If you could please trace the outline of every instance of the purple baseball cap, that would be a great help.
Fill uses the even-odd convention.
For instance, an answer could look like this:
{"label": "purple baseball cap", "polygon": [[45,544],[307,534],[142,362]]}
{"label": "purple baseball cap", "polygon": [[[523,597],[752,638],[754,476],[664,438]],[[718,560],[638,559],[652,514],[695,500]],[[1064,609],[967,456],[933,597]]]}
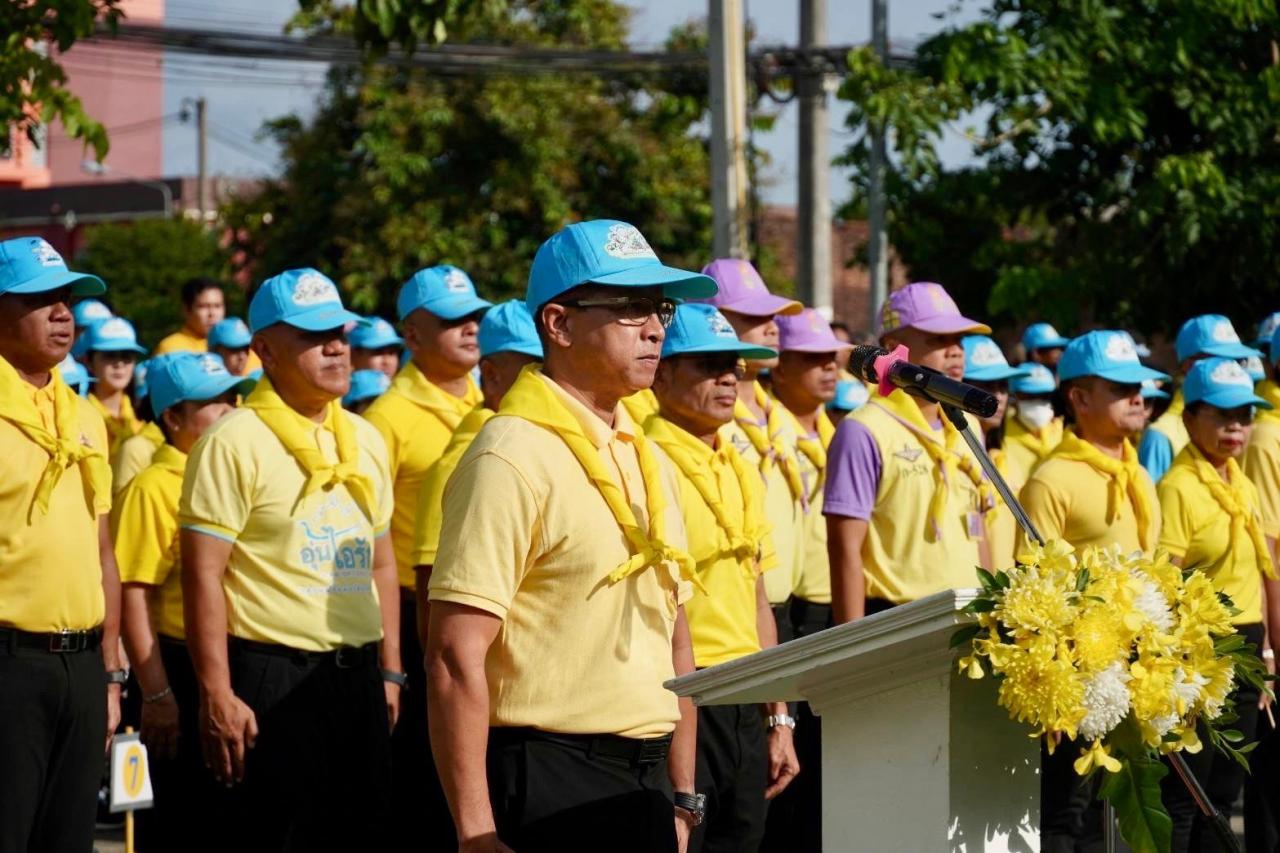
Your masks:
{"label": "purple baseball cap", "polygon": [[930,282],[911,283],[890,294],[883,306],[877,320],[877,330],[879,337],[907,327],[935,334],[991,334],[990,327],[977,321],[962,316],[955,302],[942,285]]}
{"label": "purple baseball cap", "polygon": [[720,309],[748,316],[759,317],[799,314],[804,306],[800,302],[771,294],[758,272],[749,261],[733,258],[723,258],[712,261],[701,272],[715,280],[719,288],[716,294],[710,298],[690,301],[706,302]]}
{"label": "purple baseball cap", "polygon": [[799,314],[788,316],[779,316],[775,321],[779,330],[779,352],[791,351],[821,353],[853,350],[853,344],[843,342],[835,337],[827,320],[813,308],[804,308]]}

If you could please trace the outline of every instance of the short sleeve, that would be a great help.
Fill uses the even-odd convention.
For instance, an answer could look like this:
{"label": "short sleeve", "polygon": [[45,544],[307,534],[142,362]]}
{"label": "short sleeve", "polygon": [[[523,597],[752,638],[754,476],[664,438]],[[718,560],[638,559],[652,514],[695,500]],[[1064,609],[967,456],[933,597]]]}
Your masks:
{"label": "short sleeve", "polygon": [[528,482],[512,463],[493,452],[485,451],[465,458],[444,489],[440,543],[429,586],[429,600],[467,605],[504,619],[541,538],[541,514],[538,500]]}
{"label": "short sleeve", "polygon": [[172,505],[167,506],[153,488],[147,488],[145,483],[135,479],[120,495],[111,513],[110,524],[115,553],[121,581],[158,585],[165,582],[173,568],[174,540],[177,534],[177,522],[172,512]]}
{"label": "short sleeve", "polygon": [[882,460],[879,449],[869,429],[859,421],[846,418],[837,429],[828,454],[827,477],[824,493],[823,514],[869,520],[874,508],[882,471]]}
{"label": "short sleeve", "polygon": [[1169,469],[1173,461],[1173,449],[1170,440],[1162,433],[1155,429],[1148,428],[1145,432],[1141,441],[1138,453],[1140,463],[1147,471],[1154,482],[1158,482]]}
{"label": "short sleeve", "polygon": [[205,434],[192,449],[185,471],[179,511],[180,527],[234,542],[246,525],[251,507],[252,479],[236,447],[224,437],[224,430],[214,430]]}
{"label": "short sleeve", "polygon": [[1181,486],[1181,478],[1174,476],[1165,476],[1157,488],[1158,499],[1162,520],[1159,537],[1159,546],[1177,558],[1184,558],[1188,550],[1194,533],[1185,493]]}
{"label": "short sleeve", "polygon": [[1280,456],[1276,441],[1255,439],[1248,444],[1244,455],[1243,466],[1244,472],[1256,488],[1262,528],[1265,535],[1272,538],[1280,538]]}
{"label": "short sleeve", "polygon": [[[1064,538],[1067,513],[1068,508],[1062,496],[1041,478],[1033,476],[1022,489],[1019,499],[1033,525],[1045,541]],[[1021,532],[1018,539],[1019,545],[1018,553],[1031,544],[1025,533]]]}

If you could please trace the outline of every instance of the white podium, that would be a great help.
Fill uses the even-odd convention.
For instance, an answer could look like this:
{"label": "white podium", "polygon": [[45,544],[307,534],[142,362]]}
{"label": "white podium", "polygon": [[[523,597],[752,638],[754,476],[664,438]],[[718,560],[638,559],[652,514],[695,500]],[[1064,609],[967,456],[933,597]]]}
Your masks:
{"label": "white podium", "polygon": [[996,684],[990,676],[976,681],[956,672],[956,654],[948,645],[955,628],[972,620],[958,612],[974,598],[976,590],[951,590],[734,661],[672,680],[667,686],[680,696],[691,696],[697,704],[731,704],[805,700],[822,719],[823,833],[825,853],[841,851],[1039,851],[1039,742],[996,704]]}

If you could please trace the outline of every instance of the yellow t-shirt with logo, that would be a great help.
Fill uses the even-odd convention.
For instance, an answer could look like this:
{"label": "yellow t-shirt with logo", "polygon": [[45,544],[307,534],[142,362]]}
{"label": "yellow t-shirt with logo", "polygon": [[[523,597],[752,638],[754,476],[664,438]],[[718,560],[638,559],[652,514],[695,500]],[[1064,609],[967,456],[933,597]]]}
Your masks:
{"label": "yellow t-shirt with logo", "polygon": [[[680,484],[680,506],[688,539],[688,552],[695,560],[697,574],[706,591],[696,590],[685,606],[697,668],[712,666],[751,654],[761,649],[757,627],[757,583],[760,567],[774,561],[773,542],[767,533],[758,543],[758,557],[748,568],[731,549],[730,541],[710,506],[679,464],[673,464]],[[754,516],[763,520],[763,488],[753,467],[744,465],[752,477],[744,491],[729,455],[738,453],[721,429],[715,450],[661,416],[654,416],[644,424],[645,435],[665,448],[671,443],[696,458],[728,523],[741,531],[747,527],[747,504],[755,504]]]}
{"label": "yellow t-shirt with logo", "polygon": [[[1015,495],[1039,463],[1044,460],[1061,441],[1064,433],[1064,422],[1062,418],[1054,418],[1038,431],[1031,431],[1017,418],[1011,407],[1004,423],[1005,431],[1001,447],[1004,452],[1008,472],[1005,478],[1011,478],[1011,485]],[[1014,479],[1019,485],[1012,486]]]}
{"label": "yellow t-shirt with logo", "polygon": [[[1136,516],[1129,500],[1120,500],[1114,520],[1107,519],[1109,477],[1084,461],[1051,456],[1037,468],[1021,491],[1020,500],[1037,530],[1045,540],[1062,539],[1081,551],[1091,546],[1107,547],[1117,543],[1126,554],[1142,550]],[[1147,495],[1151,514],[1147,542],[1154,549],[1161,528],[1160,507],[1154,484],[1146,471],[1139,466],[1140,486]],[[1026,542],[1026,537],[1019,537],[1020,544]]]}
{"label": "yellow t-shirt with logo", "polygon": [[830,566],[827,545],[828,538],[826,521],[822,511],[825,476],[826,451],[834,434],[834,428],[824,410],[818,414],[818,430],[816,434],[808,434],[791,412],[775,399],[774,403],[785,412],[792,434],[796,436],[795,453],[808,507],[802,509],[800,521],[801,551],[793,592],[796,597],[818,604],[831,604]]}
{"label": "yellow t-shirt with logo", "polygon": [[156,451],[150,465],[135,477],[116,499],[111,515],[111,528],[115,553],[122,583],[140,583],[158,588],[149,601],[150,622],[157,633],[176,639],[185,639],[178,531],[178,510],[187,456],[171,444],[166,444]]}
{"label": "yellow t-shirt with logo", "polygon": [[[7,420],[0,418],[0,518],[5,519],[0,528],[0,625],[32,632],[91,629],[102,624],[105,612],[99,544],[98,513],[93,506],[78,464],[65,468],[51,495],[47,513],[30,512],[36,488],[51,457]],[[80,442],[93,447],[106,456],[110,447],[104,422],[86,399],[75,396]],[[23,390],[30,393],[46,429],[55,431],[54,381],[61,382],[59,377],[40,389],[25,384]]]}
{"label": "yellow t-shirt with logo", "polygon": [[493,410],[480,406],[473,410],[462,420],[440,458],[430,469],[424,482],[418,502],[418,516],[415,526],[410,559],[414,566],[433,565],[437,554],[441,530],[443,495],[446,484],[482,426],[496,414]]}
{"label": "yellow t-shirt with logo", "polygon": [[[672,639],[678,606],[691,592],[673,564],[665,563],[609,583],[608,574],[630,558],[630,549],[606,502],[566,443],[555,432],[524,419],[500,414],[484,425],[445,487],[441,539],[430,582],[430,601],[465,605],[497,616],[503,623],[486,659],[491,726],[529,726],[552,732],[611,734],[643,739],[670,733],[680,715],[675,695],[661,685],[673,676]],[[622,406],[616,407],[612,428],[544,375],[537,374],[578,421],[643,526],[648,525],[645,490],[633,442],[638,429]],[[665,453],[650,443],[659,462],[665,499],[665,538],[672,547],[685,548],[685,533],[679,507],[679,482]]]}
{"label": "yellow t-shirt with logo", "polygon": [[[1235,626],[1262,622],[1261,582],[1265,569],[1248,534],[1232,538],[1232,519],[1213,497],[1196,472],[1195,461],[1188,448],[1180,452],[1157,486],[1162,519],[1159,546],[1181,560],[1184,568],[1198,568],[1212,580],[1216,589],[1230,596],[1239,613],[1230,620]],[[1258,515],[1258,496],[1253,484],[1241,473],[1243,494],[1247,497],[1246,508],[1252,514]]]}
{"label": "yellow t-shirt with logo", "polygon": [[[228,633],[238,638],[323,652],[342,646],[359,646],[382,638],[377,592],[372,582],[373,541],[390,527],[392,492],[384,442],[376,429],[358,416],[341,410],[338,415],[350,419],[358,448],[357,468],[373,482],[375,518],[370,522],[343,484],[301,497],[307,477],[305,471],[253,409],[237,409],[210,427],[192,449],[185,475],[179,513],[180,526],[233,543],[223,584],[227,603]],[[331,463],[338,459],[334,435],[319,424],[306,420],[319,449]]]}
{"label": "yellow t-shirt with logo", "polygon": [[462,397],[455,397],[431,383],[411,361],[401,369],[386,392],[369,407],[364,416],[381,434],[385,442],[394,489],[395,503],[391,526],[400,586],[411,589],[415,587],[413,547],[420,495],[429,470],[442,455],[454,430],[466,414],[482,402],[482,396],[472,380],[467,378],[467,393]]}

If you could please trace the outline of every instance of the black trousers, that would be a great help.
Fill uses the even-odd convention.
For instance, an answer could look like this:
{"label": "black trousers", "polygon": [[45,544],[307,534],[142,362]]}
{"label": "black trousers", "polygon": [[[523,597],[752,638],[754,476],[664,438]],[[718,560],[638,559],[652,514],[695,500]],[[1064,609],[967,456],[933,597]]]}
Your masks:
{"label": "black trousers", "polygon": [[593,742],[608,745],[637,742],[614,736],[563,736],[526,729],[495,728],[490,731],[487,758],[489,788],[499,839],[520,853],[543,851],[600,851],[636,853],[661,853],[676,850],[675,816],[665,754],[659,760],[637,761],[607,755],[589,745]]}
{"label": "black trousers", "polygon": [[790,616],[791,598],[784,602],[771,605],[776,627],[778,645],[795,638]]}
{"label": "black trousers", "polygon": [[426,679],[421,646],[417,630],[416,598],[413,590],[402,590],[401,611],[401,643],[402,661],[410,683],[401,693],[400,716],[391,737],[392,781],[392,815],[389,827],[389,842],[391,850],[453,850],[457,844],[454,825],[431,752],[427,722]]}
{"label": "black trousers", "polygon": [[696,788],[708,797],[705,822],[693,830],[689,846],[690,853],[748,853],[758,849],[763,838],[767,804],[763,794],[768,780],[768,760],[765,728],[759,704],[699,706],[698,717]]}
{"label": "black trousers", "polygon": [[[1280,834],[1277,829],[1280,812],[1280,731],[1272,727],[1270,720],[1263,712],[1258,719],[1254,737],[1258,745],[1250,755],[1250,774],[1246,777],[1244,803],[1245,847],[1247,853],[1280,853]],[[1272,713],[1276,715],[1277,709],[1273,703]]]}
{"label": "black trousers", "polygon": [[390,788],[390,741],[385,697],[375,647],[371,644],[354,664],[343,668],[331,657],[318,662],[276,646],[281,653],[246,647],[232,639],[230,657],[232,685],[236,695],[254,711],[260,731],[255,748],[248,750],[244,782],[230,792],[228,823],[235,834],[234,849],[281,853],[285,851],[341,851],[382,849],[385,842]]}
{"label": "black trousers", "polygon": [[[796,707],[796,726],[794,741],[801,772],[789,786],[769,803],[765,835],[760,850],[779,853],[817,853],[822,850],[821,813],[822,809],[821,734],[820,718],[813,714],[807,702],[799,702]],[[790,618],[797,639],[831,627],[833,623],[831,606],[792,597]]]}
{"label": "black trousers", "polygon": [[0,853],[82,853],[92,850],[99,784],[103,776],[106,736],[106,691],[104,666],[99,648],[60,654],[28,648],[0,639]]}
{"label": "black trousers", "polygon": [[[1162,781],[1162,797],[1173,822],[1172,851],[1176,853],[1191,851],[1210,853],[1227,849],[1221,846],[1210,823],[1201,815],[1185,785],[1170,767],[1170,772]],[[1233,811],[1235,801],[1242,789],[1247,774],[1244,768],[1209,745],[1202,726],[1200,734],[1204,747],[1196,754],[1182,753],[1184,759],[1214,805],[1229,818]],[[1252,732],[1257,728],[1259,692],[1247,686],[1233,693],[1231,700],[1240,719],[1231,727],[1243,732]],[[1259,624],[1238,625],[1237,631],[1260,650],[1263,638],[1263,626]]]}

